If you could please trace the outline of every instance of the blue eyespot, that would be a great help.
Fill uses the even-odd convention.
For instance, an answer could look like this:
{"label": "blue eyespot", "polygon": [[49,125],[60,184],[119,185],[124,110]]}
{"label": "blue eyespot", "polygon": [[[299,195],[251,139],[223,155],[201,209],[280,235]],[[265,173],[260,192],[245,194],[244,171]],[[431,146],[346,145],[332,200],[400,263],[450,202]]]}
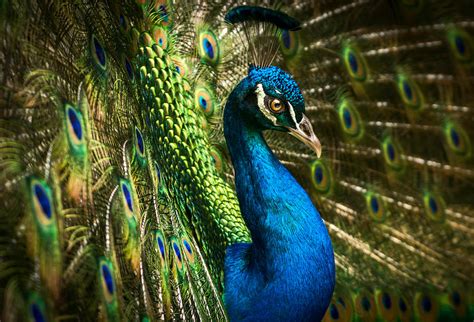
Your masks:
{"label": "blue eyespot", "polygon": [[359,82],[363,82],[367,80],[369,71],[365,59],[355,44],[346,43],[343,47],[343,51],[342,54],[344,65],[348,73],[352,80]]}
{"label": "blue eyespot", "polygon": [[355,105],[353,105],[352,101],[344,98],[338,103],[337,107],[339,119],[340,124],[344,134],[351,139],[356,140],[360,139],[364,134],[364,126],[357,109]]}
{"label": "blue eyespot", "polygon": [[406,312],[407,310],[407,306],[404,300],[400,298],[399,301],[399,308],[402,312]]}
{"label": "blue eyespot", "polygon": [[215,106],[216,105],[213,93],[208,89],[206,87],[198,86],[195,91],[194,96],[195,102],[195,106],[201,109],[207,117],[209,117],[213,115]]}
{"label": "blue eyespot", "polygon": [[388,144],[387,145],[387,153],[390,160],[390,161],[394,161],[395,157],[395,150],[392,144],[390,143]]}
{"label": "blue eyespot", "polygon": [[466,51],[466,47],[464,41],[461,36],[456,36],[455,39],[455,44],[456,48],[459,53],[459,54],[464,55]]}
{"label": "blue eyespot", "polygon": [[348,59],[350,66],[351,69],[353,73],[357,73],[359,67],[356,56],[351,52],[349,52],[348,55]]}
{"label": "blue eyespot", "polygon": [[299,48],[299,36],[297,32],[293,31],[291,32],[287,30],[282,30],[279,38],[279,42],[282,53],[285,57],[286,58],[290,59],[294,57],[295,57],[298,52]]}
{"label": "blue eyespot", "polygon": [[80,139],[81,141],[83,133],[82,132],[82,127],[77,115],[75,111],[71,108],[69,108],[68,111],[68,117],[73,129],[74,133],[79,141]]}
{"label": "blue eyespot", "polygon": [[191,254],[192,254],[192,250],[191,245],[186,241],[188,240],[183,240],[183,243],[187,251]]}
{"label": "blue eyespot", "polygon": [[94,36],[93,38],[93,43],[95,51],[96,56],[100,65],[105,66],[106,62],[106,58],[104,50],[102,46],[99,42]]}
{"label": "blue eyespot", "polygon": [[382,296],[382,302],[383,304],[386,309],[390,309],[392,305],[392,303],[390,295],[384,292]]}
{"label": "blue eyespot", "polygon": [[400,173],[405,169],[406,161],[402,158],[403,154],[403,150],[395,139],[387,135],[382,142],[382,147],[383,157],[386,164],[389,168],[389,169]]}
{"label": "blue eyespot", "polygon": [[407,81],[403,81],[403,87],[404,93],[407,99],[410,101],[413,99],[413,93],[410,85]]}
{"label": "blue eyespot", "polygon": [[452,27],[447,30],[448,41],[453,55],[455,59],[459,62],[463,64],[472,65],[474,56],[473,53],[474,44],[473,39],[470,33],[466,32],[466,30],[455,27]]}
{"label": "blue eyespot", "polygon": [[461,297],[459,293],[460,292],[454,291],[453,291],[451,295],[452,301],[455,306],[459,306],[461,303]]}
{"label": "blue eyespot", "polygon": [[438,210],[438,206],[436,200],[432,197],[430,195],[429,199],[429,203],[430,209],[432,212],[432,213],[436,214]]}
{"label": "blue eyespot", "polygon": [[332,319],[334,320],[338,320],[339,318],[339,312],[337,308],[334,304],[331,304],[330,307],[330,314]]}
{"label": "blue eyespot", "polygon": [[426,312],[430,312],[432,308],[432,304],[431,300],[427,295],[423,296],[421,304],[424,311]]}
{"label": "blue eyespot", "polygon": [[207,102],[204,97],[200,96],[199,99],[199,103],[203,109],[206,109],[207,107]]}
{"label": "blue eyespot", "polygon": [[319,193],[324,194],[330,194],[332,191],[332,175],[331,171],[323,160],[320,159],[315,161],[311,165],[311,179],[314,187]]}
{"label": "blue eyespot", "polygon": [[179,247],[176,243],[173,243],[173,248],[175,253],[178,258],[178,259],[181,263],[182,259],[181,254]]}
{"label": "blue eyespot", "polygon": [[139,151],[142,155],[144,152],[144,147],[143,138],[141,132],[136,127],[135,132],[137,140],[137,144],[139,149]]}
{"label": "blue eyespot", "polygon": [[220,59],[219,42],[216,36],[210,29],[200,31],[198,38],[198,52],[202,62],[210,65],[215,66],[219,63]]}
{"label": "blue eyespot", "polygon": [[460,142],[460,138],[458,133],[455,128],[451,128],[450,135],[452,143],[457,147],[459,146]]}
{"label": "blue eyespot", "polygon": [[31,313],[35,322],[46,322],[46,319],[40,307],[37,303],[32,303],[30,307],[31,311]]}
{"label": "blue eyespot", "polygon": [[472,151],[471,143],[469,137],[464,129],[458,124],[450,120],[449,120],[444,124],[443,129],[444,135],[447,146],[451,151],[460,156],[467,157],[471,155]]}
{"label": "blue eyespot", "polygon": [[101,265],[102,275],[109,294],[113,294],[114,290],[114,283],[112,275],[109,268],[106,264]]}
{"label": "blue eyespot", "polygon": [[129,189],[125,183],[122,183],[122,191],[126,201],[128,207],[131,212],[133,212],[133,210],[132,197],[130,192]]}
{"label": "blue eyespot", "polygon": [[378,201],[376,197],[372,196],[370,200],[370,204],[373,212],[376,213],[378,213],[379,209],[379,205]]}
{"label": "blue eyespot", "polygon": [[159,237],[157,238],[158,244],[162,258],[164,259],[165,255],[165,247],[163,242],[161,238],[162,237]]}
{"label": "blue eyespot", "polygon": [[362,306],[365,311],[369,311],[371,308],[371,304],[368,298],[364,296],[361,301]]}
{"label": "blue eyespot", "polygon": [[43,214],[49,219],[51,218],[52,214],[51,204],[48,196],[46,192],[43,187],[39,184],[35,184],[34,188],[34,192],[36,197],[40,204]]}
{"label": "blue eyespot", "polygon": [[203,45],[205,52],[209,57],[211,59],[215,58],[214,57],[214,49],[210,41],[206,38],[203,41]]}
{"label": "blue eyespot", "polygon": [[396,83],[397,85],[397,90],[404,106],[412,111],[419,111],[425,108],[425,102],[423,93],[415,80],[412,79],[410,75],[405,72],[400,71],[397,77]]}
{"label": "blue eyespot", "polygon": [[316,167],[315,172],[315,179],[317,184],[320,184],[322,182],[324,174],[323,173],[323,168],[321,167]]}
{"label": "blue eyespot", "polygon": [[346,128],[350,128],[352,125],[352,117],[350,112],[346,107],[343,111],[343,115],[344,121]]}
{"label": "blue eyespot", "polygon": [[429,219],[439,222],[443,221],[445,217],[445,209],[446,205],[444,200],[442,196],[434,192],[427,190],[425,190],[423,194],[423,201],[425,212]]}

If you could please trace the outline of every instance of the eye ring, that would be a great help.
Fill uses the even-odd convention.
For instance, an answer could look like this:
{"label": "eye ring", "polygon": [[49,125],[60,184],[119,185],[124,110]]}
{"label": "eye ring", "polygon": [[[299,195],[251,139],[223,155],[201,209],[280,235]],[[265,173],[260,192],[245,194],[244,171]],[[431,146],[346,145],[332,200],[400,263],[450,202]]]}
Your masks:
{"label": "eye ring", "polygon": [[275,113],[280,113],[284,111],[286,107],[284,103],[278,99],[275,98],[270,101],[269,106],[270,110]]}

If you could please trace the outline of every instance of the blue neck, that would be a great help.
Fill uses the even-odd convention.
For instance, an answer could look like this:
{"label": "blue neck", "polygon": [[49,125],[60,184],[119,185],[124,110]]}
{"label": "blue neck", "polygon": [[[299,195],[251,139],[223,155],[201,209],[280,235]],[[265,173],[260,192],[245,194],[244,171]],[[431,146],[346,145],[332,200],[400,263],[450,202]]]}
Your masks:
{"label": "blue neck", "polygon": [[229,98],[224,115],[224,132],[235,170],[235,184],[242,214],[252,236],[254,251],[260,254],[254,259],[265,264],[268,269],[275,256],[280,257],[282,253],[286,253],[293,242],[298,242],[299,247],[292,247],[293,249],[307,246],[303,243],[319,237],[328,239],[327,232],[319,214],[307,194],[290,173],[274,155],[263,138],[261,130],[254,126],[238,108],[236,104],[244,100],[242,88],[246,86],[245,79],[234,91]]}
{"label": "blue neck", "polygon": [[[306,193],[289,172],[275,157],[263,138],[261,131],[252,122],[252,117],[246,116],[246,112],[239,109],[239,102],[245,103],[243,96],[247,85],[245,79],[232,93],[228,100],[224,115],[224,132],[235,170],[235,184],[242,214],[252,236],[252,244],[236,244],[229,246],[226,251],[225,270],[225,302],[231,320],[294,321],[321,320],[332,296],[335,282],[335,272],[333,252],[328,232],[317,211]],[[245,109],[256,111],[257,107],[241,106]]]}

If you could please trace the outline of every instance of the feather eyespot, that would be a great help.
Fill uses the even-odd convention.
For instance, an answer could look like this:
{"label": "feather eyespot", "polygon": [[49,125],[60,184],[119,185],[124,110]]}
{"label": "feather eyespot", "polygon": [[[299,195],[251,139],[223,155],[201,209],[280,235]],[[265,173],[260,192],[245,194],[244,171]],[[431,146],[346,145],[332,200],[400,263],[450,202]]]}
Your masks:
{"label": "feather eyespot", "polygon": [[444,126],[443,130],[446,143],[450,150],[456,155],[464,157],[468,157],[471,153],[471,145],[469,137],[463,128],[459,125],[452,121],[447,121]]}
{"label": "feather eyespot", "polygon": [[370,292],[362,291],[356,296],[355,301],[355,308],[356,314],[360,316],[362,320],[367,321],[375,321],[376,315],[375,305],[373,296]]}
{"label": "feather eyespot", "polygon": [[404,299],[402,298],[400,298],[399,301],[398,306],[399,304],[399,310],[402,312],[406,312],[408,308],[407,309],[407,305]]}
{"label": "feather eyespot", "polygon": [[400,96],[404,105],[409,108],[416,111],[421,110],[424,106],[424,97],[418,84],[414,81],[408,76],[402,73],[397,76],[397,88]]}
{"label": "feather eyespot", "polygon": [[30,197],[32,209],[35,220],[39,226],[43,229],[50,226],[53,223],[54,211],[52,196],[52,192],[49,186],[42,180],[35,178],[29,178],[30,192]]}
{"label": "feather eyespot", "polygon": [[313,185],[316,191],[322,194],[329,194],[332,190],[332,174],[327,165],[320,159],[313,162],[311,166],[311,177]]}
{"label": "feather eyespot", "polygon": [[448,41],[452,54],[456,60],[463,64],[472,64],[474,61],[474,43],[471,36],[467,32],[462,29],[458,28],[450,28],[447,32]]}
{"label": "feather eyespot", "polygon": [[201,32],[198,37],[198,49],[199,55],[203,63],[205,63],[214,66],[218,64],[220,59],[220,54],[219,43],[217,38],[213,32],[209,30]]}
{"label": "feather eyespot", "polygon": [[175,65],[175,69],[177,73],[178,74],[182,77],[186,77],[188,74],[188,67],[186,63],[182,58],[178,57],[176,57],[172,58],[172,60]]}
{"label": "feather eyespot", "polygon": [[377,308],[377,310],[381,316],[384,320],[389,321],[396,321],[399,313],[397,307],[395,303],[396,296],[390,292],[385,290],[377,290],[375,296],[375,301]]}
{"label": "feather eyespot", "polygon": [[113,294],[114,290],[113,280],[109,269],[108,266],[104,264],[101,268],[101,272],[105,283],[107,292],[111,294]]}
{"label": "feather eyespot", "polygon": [[401,148],[396,141],[389,136],[387,136],[382,142],[382,150],[384,159],[386,164],[390,169],[398,172],[399,171],[403,170],[405,162],[402,158],[402,152]]}
{"label": "feather eyespot", "polygon": [[343,99],[338,106],[338,113],[341,126],[344,133],[352,139],[356,140],[362,137],[363,133],[363,125],[361,121],[360,115],[355,107],[349,100]]}
{"label": "feather eyespot", "polygon": [[159,237],[158,236],[157,240],[161,256],[162,256],[163,259],[164,257],[165,248],[164,250],[164,244],[161,238]]}
{"label": "feather eyespot", "polygon": [[361,82],[366,80],[368,75],[368,70],[367,65],[365,60],[359,51],[355,46],[351,45],[345,45],[343,49],[343,55],[342,53],[344,64],[349,75],[352,79],[356,81]]}
{"label": "feather eyespot", "polygon": [[193,247],[189,241],[185,238],[182,238],[182,244],[185,256],[190,264],[193,264],[195,260],[193,249]]}
{"label": "feather eyespot", "polygon": [[280,42],[280,47],[284,56],[287,58],[291,58],[295,56],[297,54],[299,47],[299,40],[298,33],[293,31],[283,30],[281,33],[279,40]]}
{"label": "feather eyespot", "polygon": [[182,261],[181,252],[178,245],[175,243],[173,243],[173,247],[175,254],[177,257],[180,263]]}
{"label": "feather eyespot", "polygon": [[91,56],[92,54],[93,61],[100,69],[105,70],[107,61],[106,53],[102,45],[97,38],[93,35],[91,37],[90,44]]}
{"label": "feather eyespot", "polygon": [[212,116],[214,112],[215,102],[214,103],[215,100],[213,95],[210,90],[209,90],[205,87],[196,87],[195,94],[195,106],[202,110],[207,117]]}
{"label": "feather eyespot", "polygon": [[78,160],[82,160],[82,156],[85,154],[86,150],[84,119],[82,114],[79,109],[68,103],[64,103],[65,125],[65,130],[68,143],[71,154]]}
{"label": "feather eyespot", "polygon": [[152,30],[152,37],[156,44],[158,44],[161,48],[166,50],[168,47],[168,34],[166,30],[162,27],[158,26],[154,26]]}
{"label": "feather eyespot", "polygon": [[32,320],[36,322],[41,322],[46,321],[43,311],[37,303],[32,303],[30,306],[30,311],[31,315],[33,318]]}
{"label": "feather eyespot", "polygon": [[178,270],[181,273],[184,267],[183,266],[182,257],[182,253],[180,248],[178,239],[174,237],[172,237],[171,240],[171,247],[173,251],[174,255],[175,262],[175,266]]}
{"label": "feather eyespot", "polygon": [[339,313],[339,312],[335,304],[332,303],[330,306],[330,314],[332,319],[334,320],[338,320],[340,316]]}
{"label": "feather eyespot", "polygon": [[439,309],[439,305],[435,298],[429,294],[425,293],[418,293],[415,297],[415,306],[414,304],[415,314],[422,320],[431,321],[435,321],[438,315]]}
{"label": "feather eyespot", "polygon": [[439,222],[443,221],[444,217],[444,213],[445,205],[444,201],[442,197],[434,193],[425,190],[423,197],[423,202],[425,210],[425,213],[429,219]]}
{"label": "feather eyespot", "polygon": [[137,128],[135,128],[135,132],[136,148],[138,153],[142,156],[144,155],[145,151],[145,149],[143,137],[141,131]]}
{"label": "feather eyespot", "polygon": [[104,258],[99,262],[99,278],[101,283],[102,293],[104,298],[107,303],[113,302],[115,298],[115,283],[114,278],[113,267],[111,262]]}
{"label": "feather eyespot", "polygon": [[162,233],[159,231],[155,231],[155,237],[158,249],[162,262],[163,265],[166,258],[166,249]]}
{"label": "feather eyespot", "polygon": [[269,100],[268,102],[268,106],[271,112],[276,113],[281,113],[285,111],[286,109],[286,105],[281,100],[274,98],[276,99]]}
{"label": "feather eyespot", "polygon": [[374,192],[369,190],[365,195],[366,203],[367,210],[370,216],[374,221],[381,222],[386,218],[386,205],[384,201],[378,194]]}
{"label": "feather eyespot", "polygon": [[134,213],[135,208],[133,194],[131,185],[129,181],[124,179],[120,179],[120,184],[122,200],[123,209],[127,218],[132,219],[130,218],[135,218]]}
{"label": "feather eyespot", "polygon": [[46,309],[44,301],[39,296],[37,293],[33,293],[29,296],[28,303],[30,321],[41,322],[47,321],[47,316],[45,310]]}
{"label": "feather eyespot", "polygon": [[82,140],[82,135],[83,135],[82,131],[82,127],[81,122],[78,115],[74,110],[73,108],[69,108],[67,112],[68,112],[68,118],[72,128],[74,135],[79,141]]}

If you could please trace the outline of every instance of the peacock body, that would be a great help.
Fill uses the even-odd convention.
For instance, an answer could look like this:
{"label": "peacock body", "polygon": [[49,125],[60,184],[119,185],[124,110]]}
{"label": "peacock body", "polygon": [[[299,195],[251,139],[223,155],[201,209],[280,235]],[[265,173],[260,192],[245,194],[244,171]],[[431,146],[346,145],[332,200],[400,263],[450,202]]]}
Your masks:
{"label": "peacock body", "polygon": [[[1,31],[0,70],[0,289],[3,321],[93,320],[312,320],[324,316],[323,321],[471,321],[474,315],[473,272],[474,199],[472,145],[474,39],[474,10],[469,0],[422,0],[284,1],[274,8],[301,21],[301,30],[290,26],[294,19],[282,14],[270,24],[259,23],[273,15],[251,6],[229,11],[242,3],[227,1],[210,3],[190,0],[168,1],[12,0],[0,2]],[[322,156],[280,131],[274,121],[286,125],[307,122],[321,140]],[[257,101],[267,102],[267,95],[280,100],[274,116]]]}

